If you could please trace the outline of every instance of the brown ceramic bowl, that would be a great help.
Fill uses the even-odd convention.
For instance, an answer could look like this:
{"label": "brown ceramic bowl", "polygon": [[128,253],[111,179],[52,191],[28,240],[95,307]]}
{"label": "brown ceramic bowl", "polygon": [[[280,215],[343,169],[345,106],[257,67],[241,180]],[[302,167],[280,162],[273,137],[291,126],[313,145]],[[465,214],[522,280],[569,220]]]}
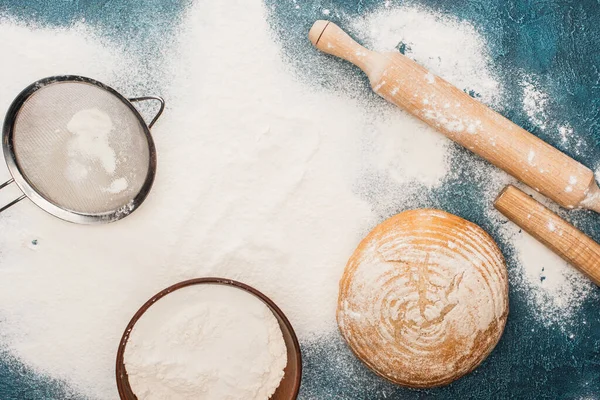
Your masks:
{"label": "brown ceramic bowl", "polygon": [[252,294],[264,302],[272,311],[279,323],[287,349],[287,364],[284,370],[284,376],[279,386],[269,400],[292,400],[296,399],[299,391],[302,373],[302,367],[300,346],[292,326],[284,314],[273,301],[257,290],[243,283],[223,278],[197,278],[178,283],[167,288],[158,293],[146,302],[135,314],[127,326],[120,342],[116,362],[116,377],[118,390],[121,400],[138,400],[129,384],[128,377],[124,362],[124,353],[128,338],[135,324],[148,308],[159,299],[175,290],[191,285],[204,284],[216,284],[233,286]]}

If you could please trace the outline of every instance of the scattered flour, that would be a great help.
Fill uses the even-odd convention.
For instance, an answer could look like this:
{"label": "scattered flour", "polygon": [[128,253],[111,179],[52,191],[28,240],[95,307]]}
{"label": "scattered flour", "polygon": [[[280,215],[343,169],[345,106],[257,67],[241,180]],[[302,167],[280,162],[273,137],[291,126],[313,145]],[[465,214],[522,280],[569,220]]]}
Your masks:
{"label": "scattered flour", "polygon": [[[271,35],[262,2],[236,0],[229,2],[199,2],[187,9],[174,44],[161,50],[165,57],[162,69],[150,71],[169,102],[167,111],[153,130],[159,161],[153,190],[141,209],[118,223],[93,227],[64,223],[25,201],[1,215],[0,229],[11,234],[0,235],[0,313],[3,341],[14,355],[33,368],[64,380],[84,394],[97,399],[115,399],[114,360],[120,337],[133,312],[151,295],[175,282],[194,277],[212,275],[241,280],[264,291],[285,311],[302,340],[334,331],[338,281],[352,249],[380,217],[373,208],[403,209],[413,204],[412,192],[396,191],[376,198],[376,207],[355,192],[364,171],[376,171],[384,181],[405,185],[416,182],[433,189],[453,170],[448,165],[448,140],[412,117],[376,99],[312,87],[299,82],[282,59],[279,46]],[[7,78],[1,82],[0,109],[6,109],[19,91],[42,76],[69,73],[91,76],[129,95],[155,93],[157,87],[146,87],[148,68],[137,56],[79,26],[66,29],[35,28],[0,19],[0,52],[12,62],[3,66]],[[492,105],[502,95],[489,67],[484,43],[471,24],[412,7],[389,8],[357,20],[355,27],[366,45],[391,51],[401,41],[411,46],[406,54],[461,88],[477,90],[482,101]],[[484,195],[491,201],[510,178],[489,166],[473,172],[474,179],[489,182]],[[556,303],[555,295],[574,292],[583,285],[556,279],[557,290],[524,280],[538,295],[549,297],[548,307]],[[549,258],[548,265],[560,265],[540,244],[535,258],[525,258],[524,276],[540,266],[541,253]],[[31,246],[38,239],[44,246]]]}
{"label": "scattered flour", "polygon": [[462,89],[473,90],[480,95],[479,100],[489,105],[494,104],[501,98],[501,90],[490,68],[490,61],[485,42],[471,23],[449,16],[438,14],[423,8],[406,6],[397,8],[384,8],[358,19],[350,24],[357,33],[357,38],[364,46],[377,51],[393,51],[401,42],[405,47],[405,55],[415,60],[432,72]]}
{"label": "scattered flour", "polygon": [[80,162],[74,155],[70,155],[64,174],[70,181],[74,181],[76,182],[85,180],[88,176],[90,170],[89,164]]}
{"label": "scattered flour", "polygon": [[[530,235],[511,223],[502,224],[501,234],[514,245],[520,267],[517,271],[519,275],[511,275],[511,280],[516,287],[523,291],[531,301],[534,310],[540,321],[546,325],[556,325],[563,329],[567,329],[573,322],[574,315],[580,307],[582,302],[593,293],[595,286],[589,279]],[[556,212],[558,211],[558,206],[527,187],[520,187],[546,206]],[[547,230],[554,231],[558,228],[550,221],[547,226]]]}
{"label": "scattered flour", "polygon": [[127,189],[128,185],[127,179],[123,177],[115,180],[111,182],[111,184],[108,188],[104,189],[104,191],[115,194],[118,193],[122,192],[123,190]]}
{"label": "scattered flour", "polygon": [[[527,290],[535,306],[535,312],[540,313],[540,320],[547,324],[557,324],[563,328],[572,322],[573,313],[579,308],[581,303],[590,295],[594,288],[594,284],[585,276],[558,256],[548,250],[534,238],[525,232],[515,234],[513,241],[518,253],[518,257],[523,266],[523,281],[521,285]],[[548,230],[554,230],[555,226],[548,226]]]}
{"label": "scattered flour", "polygon": [[230,399],[267,400],[279,385],[287,362],[287,350],[279,324],[272,312],[262,301],[239,289],[221,285],[193,285],[175,291],[162,298],[152,305],[137,322],[132,331],[125,349],[124,359],[131,387],[139,400],[225,400]]}
{"label": "scattered flour", "polygon": [[546,92],[542,89],[539,79],[536,75],[529,75],[519,83],[523,91],[522,96],[522,106],[530,122],[538,128],[547,132],[555,134],[560,144],[561,150],[567,150],[568,153],[579,155],[586,145],[585,141],[581,135],[577,135],[569,122],[561,122],[552,120],[548,114],[547,108],[549,104],[550,98]]}
{"label": "scattered flour", "polygon": [[[411,7],[390,8],[386,7],[349,22],[359,43],[375,51],[394,51],[400,41],[407,45],[405,54],[430,70],[427,80],[433,82],[435,73],[461,88],[468,90],[475,87],[481,101],[487,104],[496,104],[501,95],[499,86],[489,67],[490,63],[484,41],[471,24],[451,17],[443,16],[421,8]],[[380,107],[376,110],[369,110],[376,122],[365,134],[372,150],[369,159],[374,161],[370,165],[399,184],[415,180],[428,187],[436,187],[448,172],[448,140],[433,129],[394,107]],[[468,126],[469,133],[473,133],[475,127]],[[423,157],[423,149],[427,149],[427,156]]]}
{"label": "scattered flour", "polygon": [[534,162],[534,161],[536,154],[533,150],[530,150],[528,154],[528,163],[533,166],[535,165]]}
{"label": "scattered flour", "polygon": [[[131,315],[146,299],[168,285],[188,278],[211,275],[236,278],[256,287],[272,298],[287,314],[301,338],[334,331],[338,281],[348,256],[365,230],[376,221],[369,205],[352,191],[361,158],[363,132],[385,128],[388,135],[397,134],[386,119],[372,123],[362,103],[337,94],[319,92],[296,81],[281,58],[279,46],[272,39],[261,2],[201,2],[190,8],[182,23],[176,47],[164,49],[166,59],[174,62],[155,77],[169,87],[159,93],[169,100],[167,111],[153,130],[159,163],[152,193],[139,210],[118,223],[94,227],[64,223],[25,201],[1,215],[1,230],[12,234],[1,235],[0,296],[3,341],[14,355],[33,368],[61,379],[92,398],[115,399],[114,360],[119,338]],[[127,55],[78,29],[62,31],[23,27],[5,21],[0,26],[0,50],[14,61],[7,73],[13,77],[0,89],[0,105],[7,107],[20,90],[40,77],[68,72],[91,76],[130,96],[140,93],[141,78],[125,72],[146,70],[145,62],[133,67],[120,59]],[[33,238],[45,244],[34,251],[30,247]],[[246,37],[248,46],[239,46],[239,37]],[[157,88],[144,88],[145,93],[155,93]]]}
{"label": "scattered flour", "polygon": [[[92,162],[99,162],[108,174],[114,174],[116,167],[116,155],[109,143],[109,136],[113,129],[112,121],[109,115],[102,111],[94,108],[95,109],[88,109],[77,112],[67,124],[67,128],[73,135],[68,145],[69,159],[69,163],[67,167],[67,176],[80,176],[84,178],[86,176]],[[79,171],[87,171],[84,175]]]}
{"label": "scattered flour", "polygon": [[563,144],[567,144],[570,138],[573,137],[574,129],[568,124],[565,125],[557,127],[560,135],[561,141]]}
{"label": "scattered flour", "polygon": [[[529,296],[533,303],[541,321],[546,324],[555,324],[564,329],[571,323],[574,315],[580,307],[581,303],[592,293],[595,287],[591,281],[576,269],[546,248],[535,239],[525,232],[519,232],[517,227],[508,223],[504,228],[504,232],[514,245],[522,268],[521,275],[518,279],[519,285]],[[543,130],[556,126],[562,145],[571,147],[571,151],[577,152],[583,144],[582,139],[574,134],[573,129],[569,123],[559,124],[553,124],[546,110],[549,100],[548,94],[540,89],[539,80],[533,75],[522,80],[521,85],[523,92],[523,108],[532,124]],[[557,206],[530,190],[524,189],[554,211],[558,211]],[[576,177],[572,177],[565,188],[565,192],[572,192],[573,185],[577,183]],[[530,153],[528,161],[532,166],[535,154]],[[555,231],[556,227],[550,222],[547,228],[551,231]]]}
{"label": "scattered flour", "polygon": [[546,128],[548,120],[548,116],[546,112],[546,107],[548,103],[548,95],[538,88],[538,84],[535,78],[533,76],[525,78],[521,83],[523,91],[523,108],[527,115],[530,121],[542,130]]}
{"label": "scattered flour", "polygon": [[582,136],[575,133],[573,128],[569,122],[561,122],[552,120],[549,116],[547,109],[550,99],[548,95],[541,87],[539,79],[536,75],[529,75],[519,83],[523,91],[522,96],[522,106],[530,122],[538,128],[547,132],[555,134],[560,144],[561,149],[577,155],[585,148],[586,143]]}

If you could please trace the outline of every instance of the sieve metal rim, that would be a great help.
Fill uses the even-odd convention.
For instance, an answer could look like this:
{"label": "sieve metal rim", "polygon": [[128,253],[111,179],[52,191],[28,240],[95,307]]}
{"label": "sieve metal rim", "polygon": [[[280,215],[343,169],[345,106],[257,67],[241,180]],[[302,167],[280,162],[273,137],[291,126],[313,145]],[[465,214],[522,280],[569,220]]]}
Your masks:
{"label": "sieve metal rim", "polygon": [[[69,222],[84,224],[102,224],[119,220],[137,210],[148,195],[153,184],[156,172],[156,149],[150,132],[151,128],[163,112],[165,104],[163,98],[156,96],[147,96],[128,99],[111,87],[91,78],[77,75],[59,75],[41,79],[29,85],[13,100],[7,112],[3,125],[2,144],[5,161],[12,179],[0,185],[0,189],[14,182],[24,194],[0,209],[1,212],[27,197],[36,205],[45,211],[59,218]],[[137,119],[143,130],[148,144],[149,156],[148,174],[140,190],[129,203],[116,210],[103,213],[84,213],[64,208],[52,202],[36,190],[23,173],[17,161],[14,149],[14,125],[20,110],[25,103],[34,93],[43,88],[50,85],[65,82],[72,82],[89,84],[100,88],[108,92],[125,104]],[[132,103],[146,100],[158,100],[161,104],[160,108],[153,120],[148,124]]]}

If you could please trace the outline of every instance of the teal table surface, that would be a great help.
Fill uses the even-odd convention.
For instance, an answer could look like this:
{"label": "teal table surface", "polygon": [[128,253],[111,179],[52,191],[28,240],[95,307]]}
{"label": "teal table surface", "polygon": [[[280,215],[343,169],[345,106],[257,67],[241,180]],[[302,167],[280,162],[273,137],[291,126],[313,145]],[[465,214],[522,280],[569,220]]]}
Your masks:
{"label": "teal table surface", "polygon": [[[600,3],[596,0],[418,0],[411,3],[470,21],[486,40],[504,92],[501,109],[505,116],[592,168],[600,166]],[[537,321],[522,292],[510,286],[511,313],[503,337],[489,358],[473,373],[444,388],[417,390],[399,388],[374,375],[355,358],[337,333],[314,341],[302,341],[304,376],[300,399],[600,399],[600,289],[584,300],[574,319],[585,323],[576,325],[573,340],[555,326],[546,326]],[[52,26],[66,26],[83,19],[108,37],[128,37],[127,45],[144,48],[150,60],[158,49],[157,43],[170,34],[182,13],[191,3],[187,0],[138,0],[116,1],[76,0],[0,0],[0,14]],[[269,11],[269,24],[282,43],[283,51],[312,52],[306,33],[314,20],[322,17],[322,8],[337,10],[329,17],[348,29],[337,15],[358,16],[380,5],[379,1],[306,0],[298,10],[291,0],[265,0]],[[494,236],[498,229],[485,216],[483,203],[477,194],[476,184],[466,177],[477,162],[467,151],[458,150],[455,156],[463,160],[454,164],[458,170],[439,187],[432,189],[417,206],[439,207],[477,223]],[[64,382],[37,374],[14,359],[0,347],[0,400],[45,399],[81,399]],[[558,133],[540,130],[528,120],[519,97],[518,82],[513,78],[519,70],[541,76],[549,97],[548,112],[558,120],[568,120],[580,137],[578,149],[562,142]],[[564,215],[596,240],[600,240],[600,216],[588,211],[574,211]],[[300,57],[290,57],[289,62],[300,76],[308,73],[311,64]],[[511,245],[499,242],[507,259],[510,273],[516,262]]]}

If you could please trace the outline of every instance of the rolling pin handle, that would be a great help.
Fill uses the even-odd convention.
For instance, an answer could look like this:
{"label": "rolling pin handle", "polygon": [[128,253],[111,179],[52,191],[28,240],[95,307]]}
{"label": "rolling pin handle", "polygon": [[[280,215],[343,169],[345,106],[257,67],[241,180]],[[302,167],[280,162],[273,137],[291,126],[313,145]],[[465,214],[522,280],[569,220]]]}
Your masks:
{"label": "rolling pin handle", "polygon": [[314,46],[318,48],[318,43],[327,27],[331,22],[329,21],[321,20],[317,20],[313,25],[309,32],[309,39]]}
{"label": "rolling pin handle", "polygon": [[503,190],[494,203],[495,207],[506,217],[546,246],[570,264],[577,268],[589,277],[596,285],[600,286],[600,245],[575,227],[534,199],[515,187],[510,185]]}
{"label": "rolling pin handle", "polygon": [[372,71],[373,65],[377,65],[376,61],[380,59],[382,55],[367,49],[359,44],[338,26],[333,22],[322,20],[318,20],[313,25],[309,32],[309,38],[311,42],[315,47],[323,52],[343,59],[352,63],[360,68],[369,76]]}

